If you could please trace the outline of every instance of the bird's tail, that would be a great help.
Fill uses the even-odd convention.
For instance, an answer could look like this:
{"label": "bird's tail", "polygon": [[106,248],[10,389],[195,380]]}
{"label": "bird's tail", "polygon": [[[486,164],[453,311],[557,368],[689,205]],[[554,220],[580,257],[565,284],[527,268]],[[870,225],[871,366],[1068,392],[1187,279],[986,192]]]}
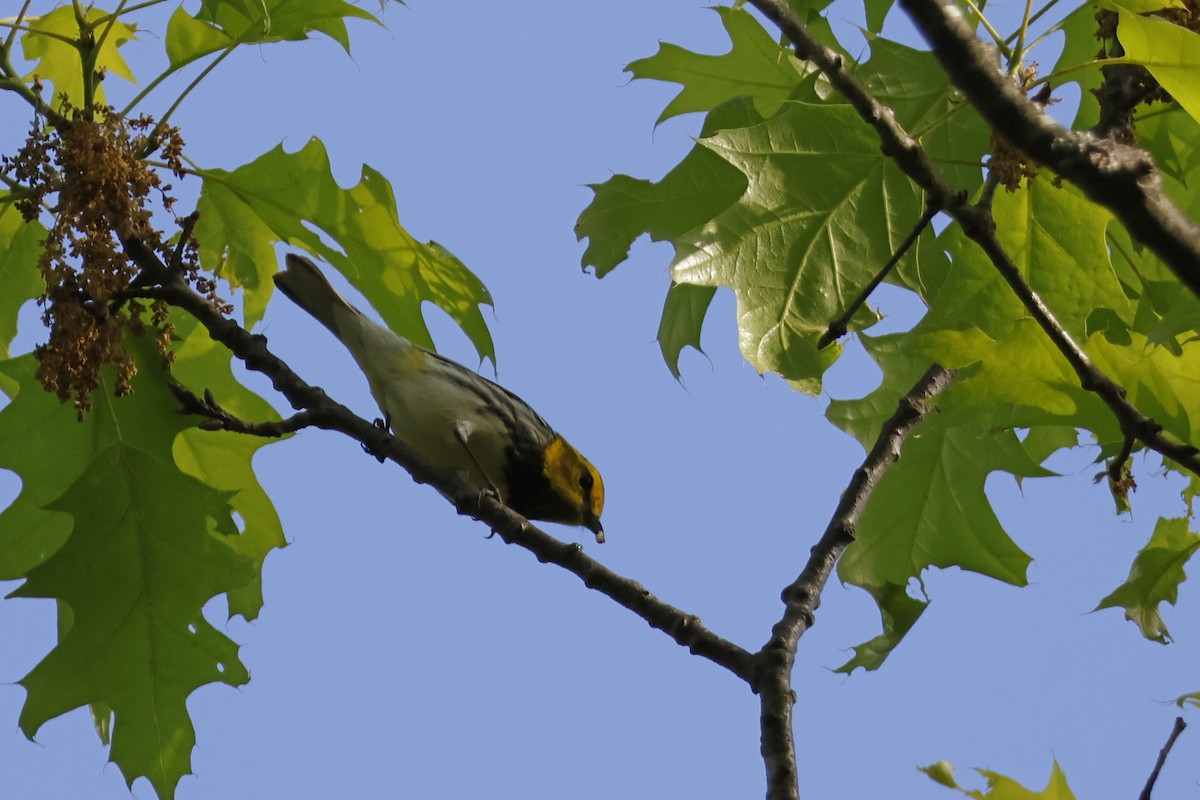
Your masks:
{"label": "bird's tail", "polygon": [[362,314],[340,295],[311,260],[302,256],[289,253],[285,259],[286,266],[284,270],[274,275],[274,282],[281,292],[325,326],[339,339],[346,341],[349,326],[358,322]]}

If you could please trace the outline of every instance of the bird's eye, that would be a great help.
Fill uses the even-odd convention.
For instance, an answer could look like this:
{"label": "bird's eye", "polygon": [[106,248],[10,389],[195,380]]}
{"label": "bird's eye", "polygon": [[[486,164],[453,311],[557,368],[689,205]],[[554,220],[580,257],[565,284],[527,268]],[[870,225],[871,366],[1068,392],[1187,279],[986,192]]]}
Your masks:
{"label": "bird's eye", "polygon": [[588,490],[592,488],[594,483],[593,477],[590,473],[584,472],[579,479],[579,484],[583,489]]}

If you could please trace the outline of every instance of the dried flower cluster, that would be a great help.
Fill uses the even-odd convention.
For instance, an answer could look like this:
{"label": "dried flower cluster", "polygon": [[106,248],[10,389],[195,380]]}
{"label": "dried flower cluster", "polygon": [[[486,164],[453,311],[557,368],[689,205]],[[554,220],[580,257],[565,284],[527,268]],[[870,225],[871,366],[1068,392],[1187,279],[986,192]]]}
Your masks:
{"label": "dried flower cluster", "polygon": [[[998,183],[1010,192],[1016,192],[1020,187],[1023,179],[1028,186],[1036,178],[1039,170],[1037,164],[1011,145],[993,130],[990,139],[991,154],[987,164],[989,172],[993,174]],[[1020,85],[1023,91],[1029,92],[1036,83],[1037,67],[1036,62],[1022,72]],[[1033,100],[1043,107],[1052,102],[1048,91],[1043,91]]]}
{"label": "dried flower cluster", "polygon": [[159,149],[172,173],[182,176],[182,140],[176,128],[157,128],[149,117],[127,120],[106,108],[65,111],[71,122],[60,129],[46,126],[36,117],[27,140],[16,156],[4,158],[2,167],[28,190],[16,204],[27,221],[48,212],[52,219],[39,264],[47,289],[38,302],[44,307],[43,320],[50,330],[49,341],[37,348],[38,377],[46,389],[73,403],[81,417],[90,407],[90,394],[100,386],[106,365],[114,366],[113,393],[127,395],[137,365],[124,346],[126,334],[143,335],[146,329],[145,314],[148,309],[159,352],[168,366],[173,356],[169,346],[172,336],[166,303],[154,300],[148,308],[131,297],[131,290],[146,282],[125,251],[125,243],[137,239],[219,305],[215,282],[199,275],[194,241],[174,253],[152,223],[151,193],[157,190],[162,207],[169,212],[174,202],[158,173],[144,162],[143,155]]}

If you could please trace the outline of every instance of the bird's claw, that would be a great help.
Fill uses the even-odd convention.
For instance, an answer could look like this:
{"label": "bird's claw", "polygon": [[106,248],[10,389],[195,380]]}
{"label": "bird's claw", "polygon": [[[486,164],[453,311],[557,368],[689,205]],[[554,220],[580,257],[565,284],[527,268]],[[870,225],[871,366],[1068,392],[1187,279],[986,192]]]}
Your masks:
{"label": "bird's claw", "polygon": [[[362,442],[361,446],[364,452],[377,459],[381,464],[387,460],[384,456],[374,451],[366,444]],[[377,418],[372,422],[375,427],[385,432],[389,431],[390,425],[388,419]]]}

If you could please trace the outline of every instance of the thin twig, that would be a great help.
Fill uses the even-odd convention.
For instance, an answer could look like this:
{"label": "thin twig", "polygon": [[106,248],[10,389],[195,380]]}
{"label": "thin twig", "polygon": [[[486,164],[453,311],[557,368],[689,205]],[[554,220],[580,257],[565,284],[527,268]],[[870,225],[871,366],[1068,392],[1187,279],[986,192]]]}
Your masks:
{"label": "thin twig", "polygon": [[1186,727],[1186,723],[1182,717],[1176,717],[1172,731],[1166,743],[1160,751],[1158,758],[1145,786],[1139,796],[1139,800],[1150,800],[1152,791],[1167,757],[1178,738]]}
{"label": "thin twig", "polygon": [[842,494],[839,504],[821,538],[811,551],[809,560],[800,575],[780,593],[785,606],[783,615],[773,628],[771,638],[755,656],[756,667],[753,688],[760,694],[761,716],[761,749],[767,773],[767,800],[795,800],[798,796],[798,780],[792,724],[792,709],[795,699],[791,686],[791,674],[800,637],[812,626],[822,592],[841,553],[854,540],[857,523],[867,502],[886,470],[900,458],[901,447],[913,429],[932,408],[932,401],[952,383],[955,373],[934,364],[899,402],[897,411],[883,426],[874,445]]}
{"label": "thin twig", "polygon": [[199,415],[203,417],[198,426],[205,430],[224,430],[267,438],[279,438],[315,424],[312,413],[302,411],[285,419],[276,421],[252,422],[241,419],[226,410],[217,403],[210,390],[205,390],[203,397],[197,395],[185,386],[178,383],[170,383],[169,388],[182,405],[178,413]]}
{"label": "thin twig", "polygon": [[199,217],[199,211],[194,211],[181,219],[181,227],[178,239],[170,261],[167,265],[168,269],[180,273],[184,271],[183,255],[188,242],[191,238]]}
{"label": "thin twig", "polygon": [[823,349],[848,332],[848,325],[851,319],[866,302],[869,297],[916,241],[938,211],[928,206],[922,216],[889,260],[846,308],[838,318],[830,322],[826,330],[817,341],[817,349]]}
{"label": "thin twig", "polygon": [[251,370],[265,374],[274,386],[303,417],[306,424],[347,435],[362,444],[368,452],[383,456],[401,466],[419,483],[432,485],[453,503],[459,513],[482,520],[506,542],[525,548],[541,562],[557,564],[578,577],[585,585],[625,607],[693,653],[709,660],[751,683],[754,659],[746,650],[712,632],[695,617],[657,598],[638,582],[614,573],[584,553],[580,545],[563,543],[543,531],[487,493],[481,493],[461,471],[439,469],[425,462],[400,440],[328,397],[322,390],[305,382],[284,362],[270,351],[265,337],[248,332],[187,285],[183,276],[169,269],[150,248],[137,239],[125,239],[125,249],[144,275],[155,278],[160,284],[140,290],[140,294],[165,301],[191,314],[206,328],[213,339],[226,347]]}
{"label": "thin twig", "polygon": [[1122,447],[1118,454],[1113,458],[1106,471],[1111,485],[1118,486],[1130,479],[1129,461],[1136,441],[1132,436],[1126,435],[1123,440]]}

